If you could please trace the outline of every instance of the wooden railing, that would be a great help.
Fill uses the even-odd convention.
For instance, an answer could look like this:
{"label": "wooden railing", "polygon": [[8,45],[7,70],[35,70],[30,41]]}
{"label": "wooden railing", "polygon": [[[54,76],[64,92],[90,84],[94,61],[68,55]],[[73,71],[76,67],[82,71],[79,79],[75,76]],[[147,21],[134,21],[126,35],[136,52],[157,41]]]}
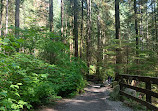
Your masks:
{"label": "wooden railing", "polygon": [[[158,98],[158,93],[152,91],[151,88],[152,84],[158,85],[158,78],[150,77],[137,76],[133,75],[119,75],[118,78],[119,76],[120,91],[120,95],[125,96],[140,103],[145,106],[149,109],[156,111],[158,111],[158,107],[154,106],[152,103],[152,97]],[[145,101],[141,99],[126,93],[124,90],[125,88],[129,88],[134,90],[138,92],[144,93],[146,95],[146,99]],[[129,85],[129,84],[126,83],[128,82],[124,82],[129,80],[136,80],[137,82],[140,81],[138,82],[143,82],[145,83],[145,87],[144,89],[139,87]],[[121,96],[121,100],[123,99]]]}

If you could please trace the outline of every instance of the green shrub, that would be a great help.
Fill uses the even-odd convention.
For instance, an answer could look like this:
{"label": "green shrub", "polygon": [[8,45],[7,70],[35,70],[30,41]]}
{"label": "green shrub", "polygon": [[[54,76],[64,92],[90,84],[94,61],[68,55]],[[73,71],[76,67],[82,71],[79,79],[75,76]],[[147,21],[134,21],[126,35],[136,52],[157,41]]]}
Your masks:
{"label": "green shrub", "polygon": [[72,69],[64,69],[55,65],[51,65],[35,58],[34,56],[23,54],[17,54],[8,57],[7,55],[5,58],[0,58],[0,63],[1,67],[0,72],[1,79],[0,80],[0,88],[1,86],[0,93],[0,102],[1,110],[7,111],[10,110],[15,110],[22,109],[25,105],[28,109],[29,108],[33,105],[38,104],[42,104],[46,102],[54,100],[60,96],[64,97],[72,95],[77,92],[83,89],[85,85],[85,82],[81,74],[79,74],[74,68],[76,67],[72,67]]}
{"label": "green shrub", "polygon": [[119,96],[120,86],[118,85],[116,85],[113,90],[110,94],[110,99],[116,101],[114,100],[119,100]]}
{"label": "green shrub", "polygon": [[[4,38],[0,39],[1,46],[0,61],[0,101],[0,111],[11,111],[13,110],[18,111],[25,108],[29,109],[37,105],[39,105],[52,102],[58,98],[71,96],[77,93],[82,90],[85,86],[85,81],[83,78],[83,74],[86,70],[86,66],[84,62],[78,59],[74,58],[70,58],[68,47],[61,42],[57,40],[52,39],[60,38],[52,34],[40,32],[34,29],[29,29],[27,30],[20,30],[20,36],[22,35],[24,39],[18,39],[14,37],[14,34],[11,34]],[[24,53],[19,53],[16,51],[24,49]],[[34,52],[35,49],[38,52]]]}

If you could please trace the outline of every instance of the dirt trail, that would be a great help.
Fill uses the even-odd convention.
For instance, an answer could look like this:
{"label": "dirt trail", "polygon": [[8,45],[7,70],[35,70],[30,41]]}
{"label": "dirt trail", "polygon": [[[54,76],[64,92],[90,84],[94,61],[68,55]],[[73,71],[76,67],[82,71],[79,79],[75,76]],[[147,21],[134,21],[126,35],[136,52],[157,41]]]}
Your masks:
{"label": "dirt trail", "polygon": [[39,111],[117,111],[116,109],[111,106],[105,101],[107,97],[104,92],[106,91],[104,90],[108,90],[106,89],[110,87],[100,87],[100,85],[92,85],[86,88],[85,89],[86,93],[83,94],[72,99],[62,99],[62,100],[57,102],[57,105],[53,108],[45,108]]}

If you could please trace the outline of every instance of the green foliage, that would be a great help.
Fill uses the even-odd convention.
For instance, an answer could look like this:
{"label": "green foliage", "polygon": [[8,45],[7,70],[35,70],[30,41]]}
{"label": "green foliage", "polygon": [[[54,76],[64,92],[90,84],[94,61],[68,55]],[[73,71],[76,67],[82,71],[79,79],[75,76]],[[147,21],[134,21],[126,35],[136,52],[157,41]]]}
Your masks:
{"label": "green foliage", "polygon": [[110,99],[114,101],[119,100],[120,95],[119,97],[120,86],[118,85],[116,85],[113,90],[109,95],[110,95]]}
{"label": "green foliage", "polygon": [[[76,60],[75,58],[70,58],[69,53],[69,49],[63,43],[59,41],[61,39],[53,34],[49,33],[43,31],[39,32],[39,28],[31,28],[27,30],[20,30],[20,36],[24,36],[22,37],[26,39],[19,38],[21,39],[15,39],[13,33],[4,38],[0,39],[1,46],[0,63],[1,68],[0,69],[0,110],[5,111],[9,111],[13,110],[18,111],[25,108],[29,109],[37,105],[53,102],[54,100],[58,98],[71,96],[82,90],[85,86],[85,81],[82,74],[86,71],[85,63],[80,60]],[[17,52],[17,49],[19,49],[22,51]]]}

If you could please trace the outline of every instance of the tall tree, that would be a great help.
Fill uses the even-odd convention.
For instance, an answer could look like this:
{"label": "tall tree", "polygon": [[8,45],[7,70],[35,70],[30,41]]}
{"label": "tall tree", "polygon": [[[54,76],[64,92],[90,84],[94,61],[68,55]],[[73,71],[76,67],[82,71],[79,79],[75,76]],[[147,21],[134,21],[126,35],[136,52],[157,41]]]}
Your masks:
{"label": "tall tree", "polygon": [[20,24],[19,21],[20,23],[19,19],[20,9],[20,0],[16,0],[15,5],[16,6],[15,9],[15,28],[16,28],[15,32],[15,36],[18,38],[19,37],[19,33],[18,29]]}
{"label": "tall tree", "polygon": [[[138,27],[137,14],[137,2],[138,1],[134,0],[134,7],[135,21],[135,27],[136,41],[136,56],[138,57],[138,48],[139,50],[138,43],[139,43],[138,36]],[[136,59],[136,64],[140,63],[139,62],[139,61],[140,60]]]}
{"label": "tall tree", "polygon": [[81,33],[80,46],[80,58],[82,58],[82,46],[83,34],[83,2],[84,4],[83,0],[82,1],[82,7],[81,11],[82,9],[82,14],[81,27]]}
{"label": "tall tree", "polygon": [[48,28],[50,28],[50,32],[52,32],[54,28],[53,27],[53,0],[49,0],[49,23],[50,27]]}
{"label": "tall tree", "polygon": [[[90,59],[91,53],[90,49],[91,43],[91,0],[87,0],[87,20],[88,18],[87,23],[87,37],[86,41],[87,49],[86,55],[87,57],[86,56],[87,60],[87,65],[89,68],[90,64]],[[89,71],[88,72],[89,74]]]}
{"label": "tall tree", "polygon": [[97,46],[97,64],[96,73],[98,77],[98,79],[102,78],[100,76],[101,71],[100,73],[101,58],[102,58],[101,51],[101,35],[100,31],[101,33],[100,22],[100,15],[98,11],[98,15],[97,26],[98,30],[97,34],[98,38],[97,36],[98,41]]}
{"label": "tall tree", "polygon": [[75,57],[78,57],[78,1],[76,0],[74,0],[74,32],[73,32],[75,44]]}
{"label": "tall tree", "polygon": [[63,42],[64,40],[64,39],[63,36],[64,38],[63,33],[64,29],[63,28],[64,14],[64,4],[63,0],[61,0],[61,35]]}
{"label": "tall tree", "polygon": [[[1,9],[0,14],[0,29],[2,29],[2,23],[3,11],[3,0],[1,0],[0,5],[0,11]],[[0,31],[0,37],[2,35],[2,31]]]}
{"label": "tall tree", "polygon": [[[119,46],[120,44],[120,23],[119,10],[119,1],[121,0],[115,0],[115,27],[116,35],[116,39],[118,43]],[[119,48],[116,48],[116,63],[115,76],[116,78],[119,74],[120,70],[120,68],[119,64],[121,63],[121,59],[120,50]]]}
{"label": "tall tree", "polygon": [[142,3],[143,5],[142,0],[140,0],[139,3],[139,11],[141,18],[140,16],[140,20],[139,25],[140,23],[139,28],[139,35],[141,36],[140,39],[140,43],[139,43],[141,46],[142,51],[143,49],[143,24],[142,26],[143,20],[143,16],[142,7],[143,7]]}
{"label": "tall tree", "polygon": [[6,0],[6,34],[8,34],[8,8],[9,2],[10,1]]}
{"label": "tall tree", "polygon": [[158,42],[158,36],[157,23],[157,14],[156,3],[157,5],[158,3],[155,2],[157,1],[154,0],[154,21],[155,19],[154,23],[155,27],[155,32],[156,42]]}

